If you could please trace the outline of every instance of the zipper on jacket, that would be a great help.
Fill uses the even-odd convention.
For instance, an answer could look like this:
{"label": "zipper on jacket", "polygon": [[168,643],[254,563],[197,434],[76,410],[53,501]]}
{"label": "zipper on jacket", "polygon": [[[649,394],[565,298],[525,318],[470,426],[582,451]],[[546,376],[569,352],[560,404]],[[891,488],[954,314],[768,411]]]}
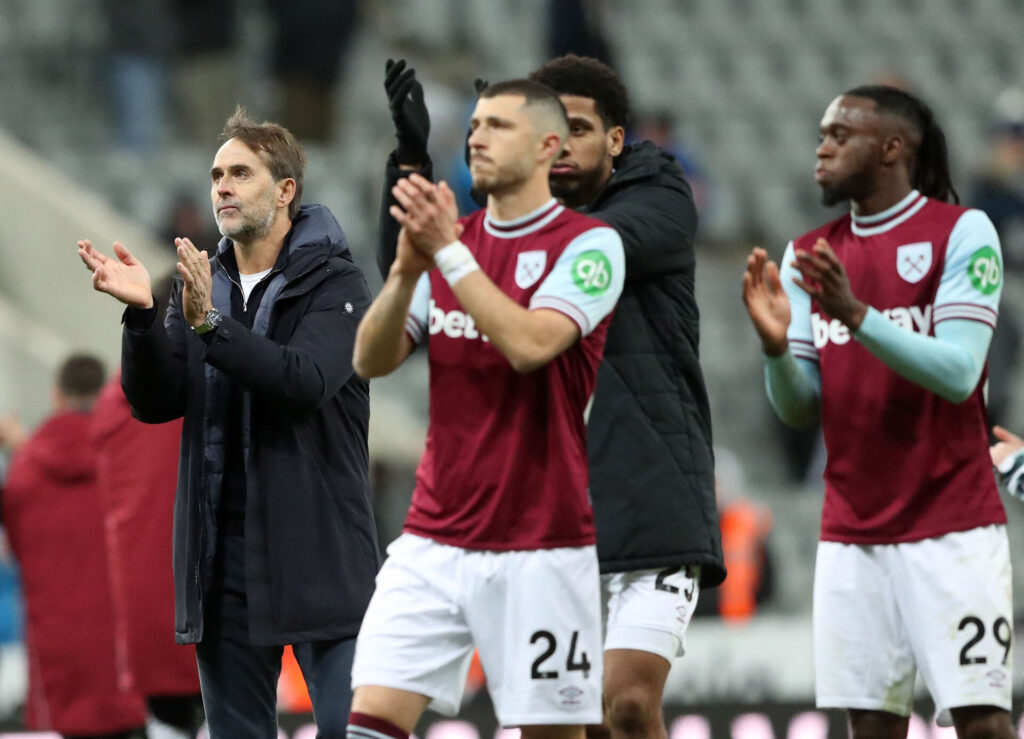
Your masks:
{"label": "zipper on jacket", "polygon": [[[225,275],[232,284],[237,287],[243,296],[243,312],[247,312],[247,308],[248,298],[245,294],[245,292],[240,283],[235,281],[225,269]],[[283,271],[283,267],[271,271],[252,288],[254,289],[259,285],[268,280],[273,278],[277,273]]]}

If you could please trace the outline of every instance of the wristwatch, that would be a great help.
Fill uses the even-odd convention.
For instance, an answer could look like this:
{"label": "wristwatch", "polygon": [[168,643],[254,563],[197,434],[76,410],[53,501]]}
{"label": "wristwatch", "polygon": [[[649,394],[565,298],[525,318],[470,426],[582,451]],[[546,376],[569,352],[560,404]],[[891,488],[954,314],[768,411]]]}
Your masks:
{"label": "wristwatch", "polygon": [[215,308],[211,308],[207,313],[203,322],[197,326],[192,327],[197,335],[204,334],[214,330],[221,324],[223,317],[221,313]]}

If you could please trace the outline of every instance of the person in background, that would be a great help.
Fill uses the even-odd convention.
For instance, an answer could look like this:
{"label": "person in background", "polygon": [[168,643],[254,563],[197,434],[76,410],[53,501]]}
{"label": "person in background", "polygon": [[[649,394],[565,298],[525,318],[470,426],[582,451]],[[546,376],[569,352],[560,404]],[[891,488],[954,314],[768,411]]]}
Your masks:
{"label": "person in background", "polygon": [[[145,424],[133,418],[117,372],[104,386],[93,408],[89,439],[95,451],[97,482],[106,525],[106,538],[117,640],[118,685],[145,696],[150,715],[149,739],[188,739],[194,736],[204,717],[194,647],[177,645],[174,638],[174,589],[171,564],[173,508],[178,472],[178,457],[182,426],[180,419],[162,424]],[[172,285],[168,278],[156,290],[164,307]]]}
{"label": "person in background", "polygon": [[1024,500],[1024,439],[1002,427],[996,426],[993,430],[994,435],[999,441],[990,448],[990,454],[992,462],[996,469],[999,481],[1007,492],[1020,500]]}
{"label": "person in background", "polygon": [[739,460],[730,449],[715,448],[715,484],[724,559],[729,575],[719,587],[706,592],[698,601],[695,617],[716,616],[731,624],[741,624],[751,619],[762,605],[772,597],[774,588],[774,571],[769,542],[769,535],[773,527],[773,516],[771,510],[745,496],[746,484],[743,468]]}
{"label": "person in background", "polygon": [[1024,398],[1019,395],[1019,378],[1022,339],[1024,335],[1024,88],[1014,87],[1003,91],[996,100],[991,132],[987,167],[973,183],[967,198],[967,203],[987,213],[999,235],[1002,251],[1005,286],[1000,307],[1000,320],[993,337],[989,357],[988,409],[990,424],[1009,426],[1024,422]]}
{"label": "person in background", "polygon": [[8,428],[2,442],[17,444],[0,503],[0,511],[12,550],[20,568],[25,604],[25,636],[29,669],[29,678],[25,720],[30,729],[55,731],[68,738],[123,739],[142,735],[147,713],[141,694],[120,688],[117,680],[114,609],[112,605],[103,508],[97,480],[96,452],[88,441],[92,409],[105,379],[101,361],[89,355],[74,355],[65,360],[58,371],[54,395],[54,413],[30,436]]}

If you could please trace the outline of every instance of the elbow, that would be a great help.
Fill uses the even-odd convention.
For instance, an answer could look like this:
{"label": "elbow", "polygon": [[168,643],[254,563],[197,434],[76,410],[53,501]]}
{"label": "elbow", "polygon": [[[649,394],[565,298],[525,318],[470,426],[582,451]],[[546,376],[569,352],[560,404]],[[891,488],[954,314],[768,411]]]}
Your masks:
{"label": "elbow", "polygon": [[819,419],[819,415],[816,408],[814,412],[808,412],[800,414],[792,414],[780,416],[780,420],[789,428],[799,431],[804,431],[812,429],[817,423]]}
{"label": "elbow", "polygon": [[937,392],[944,399],[954,404],[959,405],[967,401],[974,393],[977,383],[968,387],[964,385],[944,388]]}
{"label": "elbow", "polygon": [[510,364],[515,371],[520,374],[527,374],[535,371],[541,368],[547,364],[547,361],[541,361],[518,359],[514,360],[510,359]]}
{"label": "elbow", "polygon": [[353,354],[352,363],[352,367],[355,373],[364,380],[368,380],[390,374],[401,362],[395,363],[383,362],[378,358],[373,357],[371,352],[361,349],[357,343]]}
{"label": "elbow", "polygon": [[983,367],[975,367],[972,362],[972,366],[964,366],[960,372],[948,372],[945,377],[946,383],[940,388],[935,391],[942,398],[956,405],[962,404],[973,396],[981,379]]}
{"label": "elbow", "polygon": [[353,369],[360,378],[367,380],[382,376],[383,373],[379,371],[366,358],[356,353],[353,357]]}
{"label": "elbow", "polygon": [[553,358],[549,352],[543,351],[536,347],[524,347],[511,350],[505,355],[514,370],[520,374],[527,374],[540,369],[547,365]]}
{"label": "elbow", "polygon": [[145,424],[152,425],[167,423],[182,417],[183,413],[178,409],[150,406],[130,404],[132,417],[138,421]]}
{"label": "elbow", "polygon": [[781,408],[773,402],[772,404],[780,421],[789,428],[799,431],[805,431],[814,428],[820,419],[820,403],[816,400],[800,408]]}
{"label": "elbow", "polygon": [[369,379],[373,376],[370,373],[370,368],[367,364],[366,357],[359,351],[358,344],[353,352],[352,363],[353,371],[360,377],[364,379]]}

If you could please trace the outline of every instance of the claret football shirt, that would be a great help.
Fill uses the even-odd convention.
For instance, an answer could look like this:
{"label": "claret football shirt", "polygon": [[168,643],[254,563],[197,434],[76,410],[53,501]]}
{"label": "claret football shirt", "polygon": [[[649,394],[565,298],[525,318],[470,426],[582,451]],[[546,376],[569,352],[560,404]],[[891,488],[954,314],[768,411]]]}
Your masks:
{"label": "claret football shirt", "polygon": [[985,376],[965,403],[953,403],[897,374],[857,341],[842,322],[826,314],[810,296],[792,284],[794,250],[811,250],[819,237],[827,240],[845,267],[854,295],[906,330],[934,337],[934,325],[953,319],[979,322],[995,328],[1002,282],[1000,245],[994,228],[985,213],[933,200],[914,191],[891,209],[871,217],[844,216],[791,242],[782,261],[782,283],[791,301],[792,315],[788,336],[794,356],[819,363],[821,378],[821,416],[827,453],[821,539],[853,543],[892,543],[925,538],[1006,521],[991,469],[983,388]]}
{"label": "claret football shirt", "polygon": [[415,342],[428,342],[430,377],[430,411],[428,437],[404,530],[444,543],[473,549],[518,550],[588,545],[595,542],[592,508],[588,499],[584,412],[595,385],[610,316],[623,287],[624,260],[620,236],[603,223],[565,208],[553,199],[534,212],[512,222],[493,221],[481,210],[461,220],[465,228],[461,240],[470,248],[484,273],[507,295],[528,310],[557,310],[579,326],[580,340],[545,366],[530,373],[518,373],[475,325],[437,269],[421,277],[410,311],[406,330]]}

